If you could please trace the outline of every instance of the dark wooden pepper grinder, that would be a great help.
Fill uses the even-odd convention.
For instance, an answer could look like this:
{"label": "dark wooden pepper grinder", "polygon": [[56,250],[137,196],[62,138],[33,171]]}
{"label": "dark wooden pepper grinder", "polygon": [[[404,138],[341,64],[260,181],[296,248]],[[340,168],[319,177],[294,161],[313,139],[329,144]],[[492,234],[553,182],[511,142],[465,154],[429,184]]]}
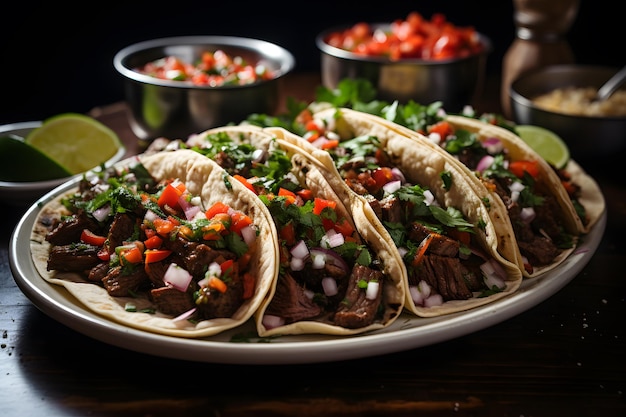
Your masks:
{"label": "dark wooden pepper grinder", "polygon": [[527,71],[549,65],[565,64],[574,62],[574,56],[565,36],[575,19],[579,8],[579,0],[513,0],[514,10],[514,22],[517,30],[515,39],[503,57],[501,91],[501,104],[504,116],[511,119],[512,115],[510,107],[509,88],[512,82]]}

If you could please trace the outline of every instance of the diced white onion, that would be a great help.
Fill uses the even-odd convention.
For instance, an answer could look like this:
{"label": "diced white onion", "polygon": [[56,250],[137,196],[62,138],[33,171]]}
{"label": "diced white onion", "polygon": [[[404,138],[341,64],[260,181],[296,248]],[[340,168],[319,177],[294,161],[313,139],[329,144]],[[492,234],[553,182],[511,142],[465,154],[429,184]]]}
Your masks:
{"label": "diced white onion", "polygon": [[301,239],[290,251],[293,257],[301,259],[303,259],[308,256],[309,252],[305,242]]}
{"label": "diced white onion", "polygon": [[325,255],[322,254],[318,252],[311,254],[312,266],[313,269],[323,269],[325,265],[326,261]]}
{"label": "diced white onion", "polygon": [[413,300],[414,305],[423,305],[424,297],[422,293],[419,290],[417,286],[410,286],[409,288],[409,292],[411,296],[412,302]]}
{"label": "diced white onion", "polygon": [[491,137],[486,139],[486,140],[482,142],[482,146],[486,149],[489,154],[493,155],[501,153],[503,149],[503,145],[502,142],[499,138],[493,137]]}
{"label": "diced white onion", "polygon": [[101,222],[105,220],[109,215],[111,212],[111,207],[108,203],[107,205],[101,207],[95,210],[94,210],[92,214],[95,219]]}
{"label": "diced white onion", "polygon": [[304,269],[305,262],[303,258],[292,257],[290,261],[290,267],[292,271],[300,271]]}
{"label": "diced white onion", "polygon": [[320,245],[325,248],[333,248],[341,245],[345,243],[344,236],[333,229],[329,229],[323,237],[321,238]]}
{"label": "diced white onion", "polygon": [[157,218],[158,218],[158,215],[154,212],[150,210],[147,210],[144,216],[144,220],[145,220],[151,223],[152,222]]}
{"label": "diced white onion", "polygon": [[333,131],[328,131],[324,133],[326,137],[331,140],[340,140],[340,138],[339,134]]}
{"label": "diced white onion", "polygon": [[278,316],[266,314],[263,317],[262,322],[263,326],[267,329],[272,329],[281,326],[285,324],[285,322],[284,318]]}
{"label": "diced white onion", "polygon": [[371,300],[377,299],[379,287],[379,283],[375,281],[369,281],[367,286],[366,293],[366,299]]}
{"label": "diced white onion", "polygon": [[430,190],[426,190],[423,192],[424,200],[425,198],[424,203],[428,206],[432,205],[435,200],[435,198],[433,194]]}
{"label": "diced white onion", "polygon": [[533,207],[526,207],[521,209],[520,214],[521,219],[526,223],[530,223],[535,218],[536,214],[536,213]]}
{"label": "diced white onion", "polygon": [[324,294],[328,296],[332,296],[336,295],[338,291],[337,286],[337,284],[334,278],[328,277],[326,277],[321,280],[321,282],[324,292]]}
{"label": "diced white onion", "polygon": [[174,288],[182,292],[186,291],[192,279],[192,275],[188,271],[174,263],[171,263],[168,267],[164,275],[163,280],[166,285]]}
{"label": "diced white onion", "polygon": [[441,295],[439,294],[434,294],[427,297],[424,301],[424,307],[429,307],[438,306],[443,304],[443,299]]}
{"label": "diced white onion", "polygon": [[515,191],[520,192],[526,187],[519,181],[513,181],[508,187],[510,191]]}
{"label": "diced white onion", "polygon": [[241,233],[243,238],[245,242],[248,246],[252,246],[254,243],[256,239],[256,232],[255,228],[250,225],[247,225],[241,229]]}
{"label": "diced white onion", "polygon": [[396,191],[401,188],[401,181],[399,180],[395,180],[387,183],[383,185],[383,189],[386,193],[390,194],[395,192]]}
{"label": "diced white onion", "polygon": [[393,177],[394,180],[400,180],[402,184],[406,182],[406,179],[403,173],[400,169],[396,167],[392,167],[391,170]]}
{"label": "diced white onion", "polygon": [[436,132],[435,132],[428,134],[428,139],[435,144],[438,145],[440,144],[442,139],[440,134]]}

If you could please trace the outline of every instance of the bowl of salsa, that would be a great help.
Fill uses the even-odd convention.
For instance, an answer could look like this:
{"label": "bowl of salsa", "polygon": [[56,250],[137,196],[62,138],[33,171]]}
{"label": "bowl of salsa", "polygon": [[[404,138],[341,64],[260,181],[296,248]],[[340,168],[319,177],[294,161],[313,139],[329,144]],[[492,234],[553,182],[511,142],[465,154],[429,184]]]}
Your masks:
{"label": "bowl of salsa", "polygon": [[129,107],[129,121],[133,131],[140,139],[148,141],[161,137],[173,139],[186,137],[213,127],[240,122],[253,113],[274,114],[279,103],[279,80],[295,68],[295,58],[289,51],[276,44],[257,39],[228,36],[183,36],[148,40],[125,47],[114,56],[113,65],[124,80],[126,100]]}
{"label": "bowl of salsa", "polygon": [[343,78],[365,79],[371,82],[377,90],[379,99],[404,103],[412,100],[421,104],[442,101],[446,109],[459,112],[465,104],[470,104],[483,85],[487,56],[491,50],[491,41],[472,26],[456,26],[440,13],[433,14],[429,20],[417,12],[410,12],[406,18],[386,23],[374,23],[360,22],[350,25],[330,28],[317,35],[316,43],[321,55],[322,83],[329,88],[335,88]]}

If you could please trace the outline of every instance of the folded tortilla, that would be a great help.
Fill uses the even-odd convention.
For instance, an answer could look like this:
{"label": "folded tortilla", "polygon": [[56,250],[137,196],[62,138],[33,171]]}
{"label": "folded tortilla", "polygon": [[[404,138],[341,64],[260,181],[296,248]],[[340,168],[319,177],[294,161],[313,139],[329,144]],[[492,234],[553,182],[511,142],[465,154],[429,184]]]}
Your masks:
{"label": "folded tortilla", "polygon": [[[407,265],[397,246],[398,255],[402,261],[402,271],[406,296],[405,309],[418,316],[431,317],[462,311],[490,303],[513,293],[518,289],[522,279],[521,271],[513,261],[504,257],[497,249],[508,250],[512,240],[512,232],[503,221],[497,222],[490,217],[487,204],[475,191],[467,174],[451,156],[442,151],[423,144],[408,136],[401,134],[384,124],[378,123],[358,112],[352,110],[331,108],[317,112],[313,116],[315,120],[320,120],[334,132],[339,138],[340,143],[360,136],[374,138],[379,141],[393,167],[400,170],[408,182],[428,189],[433,193],[438,204],[444,209],[453,208],[461,212],[469,222],[473,223],[473,239],[487,257],[495,261],[504,274],[504,287],[500,291],[490,292],[475,291],[468,299],[444,299],[443,304],[426,306],[415,302],[414,294],[419,284],[419,267],[416,273],[412,273],[414,265]],[[319,160],[333,175],[328,179],[336,193],[344,195],[350,194],[350,199],[360,201],[362,205],[370,205],[369,200],[364,196],[353,191],[347,185],[335,161],[329,152],[314,146],[302,137],[280,128],[265,128],[278,136],[300,147]],[[366,218],[385,239],[395,246],[392,236],[382,220],[372,210]],[[453,285],[440,274],[440,288]],[[445,175],[449,181],[443,179]],[[417,246],[421,242],[414,242]]]}
{"label": "folded tortilla", "polygon": [[[227,134],[235,144],[251,144],[260,151],[270,154],[277,151],[284,152],[291,159],[291,168],[287,175],[301,187],[312,192],[313,197],[332,201],[336,203],[335,211],[338,219],[344,218],[349,221],[354,231],[349,238],[367,247],[372,255],[383,280],[381,300],[376,315],[370,318],[364,316],[362,323],[348,325],[338,317],[346,317],[342,308],[355,300],[350,298],[349,291],[365,294],[365,290],[339,284],[339,295],[331,297],[345,299],[336,306],[330,303],[316,315],[297,319],[292,317],[285,320],[282,316],[286,304],[290,310],[303,309],[298,304],[309,304],[309,299],[298,298],[307,293],[309,298],[315,293],[314,299],[322,295],[319,284],[311,281],[305,283],[302,276],[290,270],[290,255],[291,245],[279,235],[279,240],[269,243],[280,247],[284,257],[278,275],[265,300],[255,314],[257,331],[260,336],[295,334],[315,334],[350,335],[387,327],[397,319],[402,311],[405,300],[401,261],[394,246],[381,236],[367,219],[373,215],[369,206],[361,204],[360,200],[351,199],[347,193],[337,194],[329,184],[328,179],[331,175],[324,165],[293,144],[279,139],[268,131],[254,126],[241,125],[215,128],[194,136],[187,141],[186,146],[208,149],[212,146],[207,139],[210,135]],[[356,263],[349,257],[343,257],[347,265]],[[358,310],[349,309],[349,314],[360,315]],[[248,163],[240,159],[239,170]],[[249,177],[250,181],[263,181],[263,179]],[[282,224],[274,216],[277,228]],[[279,182],[285,178],[272,178]],[[353,267],[351,275],[356,275]]]}
{"label": "folded tortilla", "polygon": [[[580,187],[580,193],[576,203],[581,204],[585,211],[585,217],[581,218],[555,169],[518,136],[509,130],[477,119],[449,114],[445,119],[455,130],[464,130],[476,135],[479,141],[484,142],[493,138],[498,138],[503,145],[508,158],[512,161],[533,161],[537,163],[539,173],[535,180],[535,187],[541,194],[553,196],[558,205],[558,213],[554,219],[572,239],[572,245],[568,247],[561,247],[558,254],[550,263],[542,265],[532,264],[520,248],[520,240],[517,236],[511,247],[515,247],[515,261],[522,271],[525,277],[536,277],[557,267],[574,251],[581,234],[587,233],[600,218],[605,209],[605,200],[598,185],[575,161],[570,160],[564,170],[571,177],[572,181]],[[508,212],[505,203],[495,191],[485,185],[480,176],[468,168],[468,175],[475,191],[480,195],[492,201],[492,217],[497,214],[499,218],[510,223],[510,228],[515,233],[510,216],[501,214]],[[428,145],[443,149],[424,136],[408,128],[373,115],[365,115],[372,120],[385,125],[407,136],[411,136]],[[505,257],[512,259],[508,252]]]}
{"label": "folded tortilla", "polygon": [[[88,281],[82,274],[47,270],[48,255],[52,245],[45,239],[53,222],[70,213],[61,203],[62,198],[78,191],[73,189],[49,202],[42,208],[32,231],[31,248],[32,259],[39,273],[47,282],[64,287],[80,302],[95,313],[128,326],[150,332],[173,336],[192,338],[210,336],[241,325],[251,318],[271,289],[277,275],[279,257],[277,245],[266,243],[276,241],[277,233],[269,211],[253,194],[237,181],[225,181],[224,170],[212,161],[191,150],[182,150],[178,152],[163,152],[139,158],[141,162],[156,180],[178,179],[183,182],[192,194],[201,197],[203,207],[207,208],[216,202],[221,202],[250,216],[258,232],[257,238],[253,244],[249,269],[257,277],[253,295],[244,301],[231,317],[216,318],[194,322],[189,320],[172,320],[176,317],[158,312],[152,313],[142,311],[156,308],[147,296],[139,294],[135,297],[111,297],[105,288]],[[127,311],[128,302],[136,306],[136,312]],[[122,161],[128,165],[134,162]]]}

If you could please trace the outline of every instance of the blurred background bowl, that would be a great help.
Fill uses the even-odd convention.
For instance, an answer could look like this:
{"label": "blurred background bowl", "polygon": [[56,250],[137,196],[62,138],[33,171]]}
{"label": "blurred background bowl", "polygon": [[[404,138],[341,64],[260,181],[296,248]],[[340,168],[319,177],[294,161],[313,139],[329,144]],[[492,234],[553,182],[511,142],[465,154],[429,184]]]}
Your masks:
{"label": "blurred background bowl", "polygon": [[[114,68],[124,77],[126,100],[130,109],[130,123],[134,133],[141,139],[150,140],[160,137],[184,139],[191,134],[233,122],[238,123],[254,112],[271,114],[276,111],[279,101],[279,80],[295,68],[295,59],[289,51],[275,44],[261,40],[228,36],[184,36],[149,40],[131,45],[119,51],[114,57]],[[203,52],[221,50],[232,57],[240,56],[250,63],[262,63],[274,74],[274,78],[246,85],[200,86],[185,82],[161,79],[140,73],[136,69],[150,62],[168,56],[175,56],[189,63],[199,62]]]}
{"label": "blurred background bowl", "polygon": [[571,64],[549,66],[523,74],[510,85],[510,100],[513,119],[516,123],[541,126],[554,132],[566,142],[574,159],[583,160],[599,156],[603,156],[626,149],[626,116],[614,116],[610,117],[574,115],[544,109],[537,106],[533,101],[537,96],[568,87],[586,88],[591,87],[597,89],[612,76],[619,71],[619,68]]}
{"label": "blurred background bowl", "polygon": [[[74,177],[72,175],[60,178],[37,181],[6,181],[0,180],[0,197],[3,204],[14,206],[27,206],[32,204],[38,199],[53,189]],[[6,136],[15,135],[24,138],[26,138],[30,132],[42,125],[42,121],[30,121],[4,125],[0,126],[0,136]],[[121,160],[125,153],[125,148],[121,147],[117,153],[111,158],[105,162],[105,166],[109,167]]]}
{"label": "blurred background bowl", "polygon": [[[460,112],[465,105],[471,104],[482,89],[485,77],[487,56],[492,49],[490,40],[486,36],[477,33],[484,47],[482,52],[465,57],[440,60],[410,59],[401,59],[396,61],[380,56],[363,56],[328,44],[326,40],[333,33],[346,30],[351,26],[344,26],[327,29],[316,36],[316,44],[321,53],[321,70],[322,84],[328,88],[335,88],[343,78],[359,78],[369,80],[377,90],[378,99],[390,102],[397,101],[405,103],[411,100],[424,105],[441,100],[445,109],[451,112]],[[388,30],[389,24],[378,23],[370,25],[374,29]]]}

